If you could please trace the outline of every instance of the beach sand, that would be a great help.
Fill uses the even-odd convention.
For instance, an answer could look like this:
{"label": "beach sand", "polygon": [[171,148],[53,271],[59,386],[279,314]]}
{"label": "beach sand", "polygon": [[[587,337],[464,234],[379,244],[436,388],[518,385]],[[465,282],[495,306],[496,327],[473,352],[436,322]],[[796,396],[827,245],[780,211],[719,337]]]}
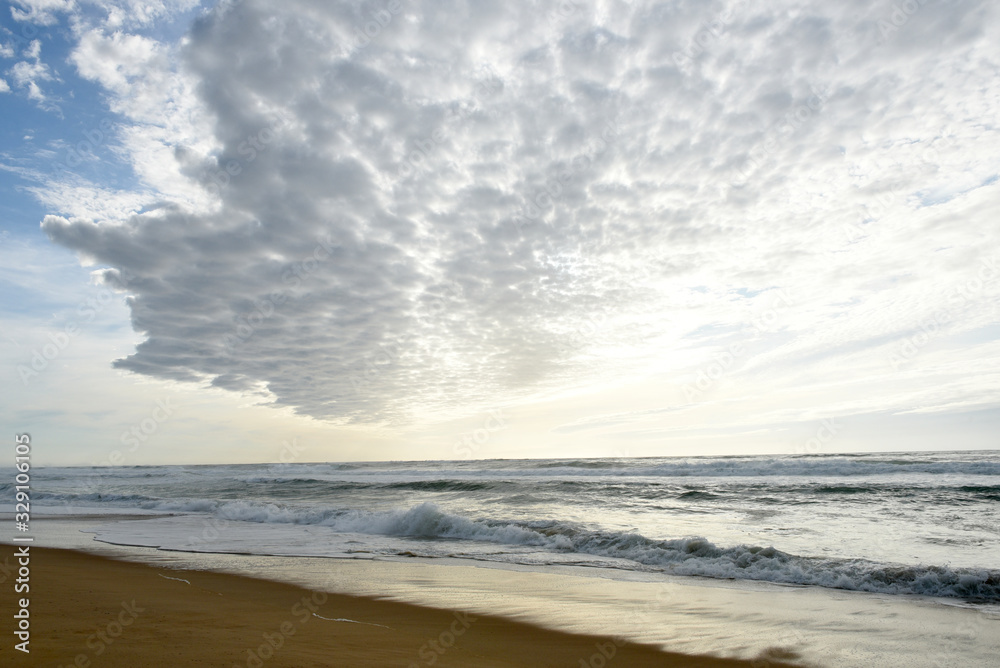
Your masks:
{"label": "beach sand", "polygon": [[[506,619],[421,607],[397,602],[311,591],[286,584],[212,572],[178,570],[115,560],[74,551],[35,547],[31,549],[30,613],[31,617],[30,656],[14,650],[10,639],[0,648],[0,663],[6,666],[270,666],[436,666],[561,666],[574,667],[711,666],[750,667],[750,662],[666,653],[652,647],[616,642],[611,638],[561,633]],[[16,600],[5,592],[0,605],[0,615],[10,627]]]}

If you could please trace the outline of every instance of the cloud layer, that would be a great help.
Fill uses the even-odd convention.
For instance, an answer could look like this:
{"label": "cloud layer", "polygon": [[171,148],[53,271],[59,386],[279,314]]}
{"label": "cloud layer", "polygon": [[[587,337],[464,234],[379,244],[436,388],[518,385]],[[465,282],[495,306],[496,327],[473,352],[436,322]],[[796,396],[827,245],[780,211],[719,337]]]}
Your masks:
{"label": "cloud layer", "polygon": [[[146,184],[140,211],[110,218],[83,217],[69,207],[41,224],[50,238],[102,267],[101,280],[128,293],[134,328],[147,338],[117,367],[160,378],[203,383],[262,397],[306,415],[339,421],[382,422],[475,411],[479,407],[656,373],[673,387],[692,386],[718,356],[738,344],[754,351],[739,360],[748,393],[767,386],[808,387],[920,370],[925,390],[940,371],[900,357],[904,342],[936,321],[934,337],[972,337],[942,353],[952,369],[973,368],[984,353],[996,361],[991,283],[968,286],[997,254],[997,32],[997,13],[988,3],[746,2],[324,2],[229,2],[200,18],[179,45],[100,27],[82,30],[72,59],[81,75],[102,84],[122,122],[118,147]],[[979,367],[983,381],[923,393],[911,409],[994,403],[996,362]],[[856,411],[897,407],[881,386],[863,397]]]}

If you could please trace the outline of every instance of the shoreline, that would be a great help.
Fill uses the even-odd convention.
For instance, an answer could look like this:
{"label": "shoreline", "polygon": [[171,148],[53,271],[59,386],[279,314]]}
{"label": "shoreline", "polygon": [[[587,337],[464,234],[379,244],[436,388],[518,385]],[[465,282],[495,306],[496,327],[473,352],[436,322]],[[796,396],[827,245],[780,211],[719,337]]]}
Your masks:
{"label": "shoreline", "polygon": [[[424,666],[655,666],[739,667],[791,665],[778,656],[761,657],[757,662],[673,653],[615,638],[556,631],[520,621],[461,610],[425,607],[397,601],[313,590],[278,581],[204,570],[174,570],[153,564],[118,560],[81,551],[47,547],[31,548],[31,655],[14,650],[12,640],[0,650],[4,665],[113,666],[197,665],[216,666],[315,666],[346,665],[419,667]],[[17,601],[4,596],[0,616],[11,621]],[[4,558],[16,548],[6,544]]]}
{"label": "shoreline", "polygon": [[[257,552],[248,544],[248,552],[186,552],[147,546],[129,546],[96,540],[94,523],[109,519],[103,515],[39,518],[34,528],[36,551],[45,546],[108,559],[118,564],[152,567],[160,574],[153,580],[187,589],[191,574],[215,574],[283,584],[301,590],[341,594],[354,601],[397,602],[438,613],[453,611],[523,623],[532,628],[592,639],[591,648],[616,637],[671,654],[661,656],[708,659],[716,663],[662,662],[651,665],[697,665],[802,666],[881,665],[887,668],[944,665],[960,660],[967,666],[991,666],[1000,648],[1000,609],[952,605],[940,599],[874,594],[844,590],[683,577],[607,577],[581,567],[504,567],[455,559],[398,559],[271,556]],[[410,668],[428,665],[519,665],[512,662],[450,663],[427,647],[434,664],[411,656],[409,662],[295,663],[290,665],[399,665]],[[625,666],[617,647],[615,653],[611,660],[594,652],[582,662],[526,663],[521,665]],[[16,545],[1,540],[10,552],[0,554],[0,583],[4,584]],[[320,615],[369,622],[348,614]],[[88,665],[107,665],[106,654]],[[247,666],[248,659],[218,666]],[[378,630],[344,622],[333,625]],[[78,576],[86,578],[87,570],[76,568]],[[480,652],[479,658],[492,658],[491,652]],[[727,665],[712,657],[735,660]],[[50,661],[41,665],[72,665]],[[210,599],[214,611],[220,599]],[[429,637],[410,650],[419,650]],[[22,660],[14,665],[36,665]]]}

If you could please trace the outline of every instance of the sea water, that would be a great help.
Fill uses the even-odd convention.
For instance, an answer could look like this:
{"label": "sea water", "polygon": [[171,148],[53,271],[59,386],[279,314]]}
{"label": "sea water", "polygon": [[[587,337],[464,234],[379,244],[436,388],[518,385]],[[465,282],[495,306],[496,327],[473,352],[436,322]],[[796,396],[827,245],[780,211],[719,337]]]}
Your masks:
{"label": "sea water", "polygon": [[782,656],[807,666],[995,666],[1000,647],[1000,453],[996,452],[433,462],[326,463],[267,465],[43,468],[33,471],[32,531],[38,545],[74,548],[176,568],[212,569],[293,582],[311,588],[510,617],[566,631],[623,637],[677,651],[757,659],[760,666],[775,665],[765,657]]}
{"label": "sea water", "polygon": [[536,567],[568,565],[615,571],[772,582],[897,595],[925,595],[972,603],[1000,604],[1000,452],[984,452],[670,458],[512,460],[251,465],[45,468],[32,477],[34,512],[54,514],[152,514],[141,522],[117,520],[96,526],[97,539],[111,543],[198,552],[353,558],[419,557]]}

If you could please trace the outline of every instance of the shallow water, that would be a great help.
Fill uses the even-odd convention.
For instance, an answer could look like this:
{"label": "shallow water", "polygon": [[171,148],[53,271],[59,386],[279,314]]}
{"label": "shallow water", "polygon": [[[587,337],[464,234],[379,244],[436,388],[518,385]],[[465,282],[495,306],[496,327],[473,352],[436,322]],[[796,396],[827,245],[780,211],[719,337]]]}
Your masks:
{"label": "shallow water", "polygon": [[530,566],[584,565],[593,569],[816,585],[877,593],[941,596],[968,601],[1000,602],[1000,452],[900,453],[855,455],[487,461],[41,469],[33,479],[35,513],[143,513],[163,516],[151,522],[107,522],[97,532],[103,541],[180,550],[299,556],[448,558]]}
{"label": "shallow water", "polygon": [[817,587],[786,586],[757,581],[680,577],[656,573],[559,565],[524,566],[485,561],[471,567],[466,560],[387,557],[375,559],[343,559],[177,552],[96,543],[91,532],[109,517],[46,518],[35,523],[36,544],[84,549],[101,554],[159,564],[165,568],[210,569],[280,580],[332,592],[372,596],[477,613],[497,614],[563,630],[605,636],[619,636],[676,651],[753,659],[766,655],[787,657],[808,666],[994,666],[1000,651],[1000,606],[963,604],[953,599],[864,593]]}

